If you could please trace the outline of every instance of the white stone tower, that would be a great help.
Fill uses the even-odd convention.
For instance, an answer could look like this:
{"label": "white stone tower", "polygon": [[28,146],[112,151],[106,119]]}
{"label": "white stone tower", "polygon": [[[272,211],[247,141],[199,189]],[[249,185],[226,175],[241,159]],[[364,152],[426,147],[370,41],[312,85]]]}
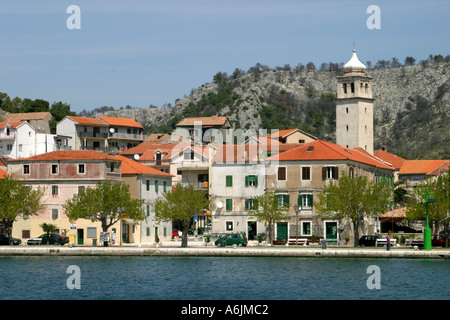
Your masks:
{"label": "white stone tower", "polygon": [[372,78],[368,77],[366,73],[366,67],[358,58],[354,49],[353,54],[350,60],[343,66],[344,75],[337,77],[338,86],[337,88],[336,111],[336,143],[344,147],[351,148],[360,147],[373,155],[373,115]]}

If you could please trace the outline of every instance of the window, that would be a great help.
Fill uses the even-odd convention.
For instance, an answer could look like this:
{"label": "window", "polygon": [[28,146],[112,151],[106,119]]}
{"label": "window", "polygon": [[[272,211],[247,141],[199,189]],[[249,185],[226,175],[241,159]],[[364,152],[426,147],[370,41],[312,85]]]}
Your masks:
{"label": "window", "polygon": [[349,129],[349,126],[347,124],[346,126],[346,130],[348,133]]}
{"label": "window", "polygon": [[23,174],[30,174],[30,165],[23,165]]}
{"label": "window", "polygon": [[57,165],[53,164],[55,165],[51,165],[51,174],[58,174],[58,165],[56,164]]}
{"label": "window", "polygon": [[165,179],[163,182],[163,192],[166,192],[167,190],[167,182]]}
{"label": "window", "polygon": [[302,222],[302,230],[301,228],[302,235],[311,235],[311,222]]}
{"label": "window", "polygon": [[58,219],[58,209],[52,209],[51,216],[52,220],[54,220]]}
{"label": "window", "polygon": [[110,167],[110,172],[114,172],[114,164],[115,163],[111,162]]}
{"label": "window", "polygon": [[245,176],[245,185],[246,187],[251,186],[255,186],[255,188],[258,184],[258,177],[255,175],[248,175],[250,176]]}
{"label": "window", "polygon": [[12,144],[8,144],[7,147],[7,151],[12,151],[13,145]]}
{"label": "window", "polygon": [[22,152],[23,150],[23,145],[21,144],[19,144],[19,152]]}
{"label": "window", "polygon": [[86,230],[86,237],[89,238],[96,238],[97,236],[97,227],[87,227]]}
{"label": "window", "polygon": [[57,196],[58,194],[59,189],[57,185],[53,185],[51,189],[52,196]]}
{"label": "window", "polygon": [[78,164],[78,173],[80,174],[84,174],[85,172],[85,164]]}
{"label": "window", "polygon": [[286,180],[286,167],[279,167],[278,170],[278,180]]}
{"label": "window", "polygon": [[150,180],[147,179],[146,182],[146,191],[150,191]]}
{"label": "window", "polygon": [[29,238],[31,237],[30,232],[30,230],[22,230],[22,238]]}
{"label": "window", "polygon": [[305,180],[311,180],[311,167],[303,167],[301,168],[302,172],[302,178],[300,179]]}
{"label": "window", "polygon": [[150,205],[146,205],[146,213],[147,217],[150,216]]}
{"label": "window", "polygon": [[313,206],[313,195],[311,194],[299,194],[298,199],[298,204],[302,209],[305,208],[312,208]]}
{"label": "window", "polygon": [[253,199],[245,199],[245,210],[257,209],[256,208],[258,207],[258,203],[257,200]]}
{"label": "window", "polygon": [[150,229],[148,226],[146,229],[146,236],[150,236]]}
{"label": "window", "polygon": [[159,184],[158,180],[155,180],[155,192],[158,192],[158,184]]}
{"label": "window", "polygon": [[231,199],[226,199],[226,210],[229,211],[233,210],[233,200]]}
{"label": "window", "polygon": [[78,193],[80,193],[84,191],[85,190],[85,186],[78,186]]}
{"label": "window", "polygon": [[233,185],[233,176],[231,175],[227,175],[226,178],[226,187],[232,187]]}
{"label": "window", "polygon": [[289,207],[290,202],[288,194],[279,194],[277,195],[276,195],[278,202],[279,207]]}
{"label": "window", "polygon": [[233,231],[233,221],[226,221],[226,231]]}
{"label": "window", "polygon": [[323,167],[322,170],[322,179],[323,181],[327,179],[338,179],[338,169],[337,167],[333,167],[329,166],[331,167]]}
{"label": "window", "polygon": [[346,112],[348,115],[349,110],[350,109],[346,108]]}
{"label": "window", "polygon": [[353,82],[351,84],[351,93],[354,93],[355,91],[355,86]]}
{"label": "window", "polygon": [[347,94],[347,84],[345,83],[344,82],[343,87],[344,94]]}

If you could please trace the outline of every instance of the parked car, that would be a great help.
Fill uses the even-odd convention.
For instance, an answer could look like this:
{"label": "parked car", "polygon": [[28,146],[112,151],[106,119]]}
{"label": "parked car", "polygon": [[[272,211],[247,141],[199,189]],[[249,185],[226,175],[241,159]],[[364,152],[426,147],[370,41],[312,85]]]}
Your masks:
{"label": "parked car", "polygon": [[21,240],[16,238],[11,238],[4,236],[6,235],[0,234],[0,245],[11,245],[9,244],[15,245],[19,245],[21,244]]}
{"label": "parked car", "polygon": [[236,244],[238,246],[246,246],[248,242],[245,234],[237,233],[230,233],[232,234],[227,234],[220,237],[215,241],[215,245],[218,247],[223,247],[227,245],[232,245]]}
{"label": "parked car", "polygon": [[44,234],[36,238],[32,238],[28,239],[27,244],[30,245],[47,245],[47,243],[50,245],[58,244],[59,245],[63,245],[69,242],[69,237],[54,233],[52,233],[48,235]]}
{"label": "parked car", "polygon": [[[432,238],[432,246],[435,247],[445,247],[445,235],[441,234],[437,235],[433,235]],[[412,240],[411,245],[414,246],[423,247],[424,245],[424,240],[422,239]],[[449,243],[449,248],[450,246],[450,237],[448,241]]]}
{"label": "parked car", "polygon": [[173,239],[177,238],[181,236],[179,230],[177,229],[172,229],[172,239]]}
{"label": "parked car", "polygon": [[384,239],[379,235],[363,235],[358,241],[358,246],[364,247],[367,246],[374,246],[374,248],[377,244],[377,240],[380,239]]}

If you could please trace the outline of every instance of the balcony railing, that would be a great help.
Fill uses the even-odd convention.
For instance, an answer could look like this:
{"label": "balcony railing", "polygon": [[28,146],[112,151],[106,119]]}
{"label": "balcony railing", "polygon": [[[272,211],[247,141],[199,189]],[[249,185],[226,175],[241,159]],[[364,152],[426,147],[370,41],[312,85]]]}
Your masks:
{"label": "balcony railing", "polygon": [[108,136],[108,134],[103,132],[86,132],[83,131],[79,132],[79,137],[84,138],[99,138],[106,139]]}
{"label": "balcony railing", "polygon": [[119,133],[115,132],[109,134],[109,138],[114,139],[133,140],[145,140],[146,136],[143,134],[125,133]]}
{"label": "balcony railing", "polygon": [[16,136],[16,133],[14,132],[6,133],[2,132],[1,134],[0,132],[0,139],[7,140],[14,140]]}

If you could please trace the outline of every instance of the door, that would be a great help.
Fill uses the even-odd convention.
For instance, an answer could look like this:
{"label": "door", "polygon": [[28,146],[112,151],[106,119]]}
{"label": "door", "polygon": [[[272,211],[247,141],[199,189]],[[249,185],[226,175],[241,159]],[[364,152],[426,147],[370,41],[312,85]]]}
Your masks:
{"label": "door", "polygon": [[327,241],[331,240],[332,241],[337,241],[337,222],[325,222],[325,228],[326,234],[325,234]]}
{"label": "door", "polygon": [[257,233],[257,231],[256,226],[257,228],[257,223],[254,221],[248,221],[248,240],[255,240]]}
{"label": "door", "polygon": [[84,243],[84,229],[77,229],[77,244],[79,245],[83,245]]}
{"label": "door", "polygon": [[287,242],[288,234],[287,222],[280,222],[282,223],[277,223],[277,234],[276,239],[279,240],[286,240]]}

